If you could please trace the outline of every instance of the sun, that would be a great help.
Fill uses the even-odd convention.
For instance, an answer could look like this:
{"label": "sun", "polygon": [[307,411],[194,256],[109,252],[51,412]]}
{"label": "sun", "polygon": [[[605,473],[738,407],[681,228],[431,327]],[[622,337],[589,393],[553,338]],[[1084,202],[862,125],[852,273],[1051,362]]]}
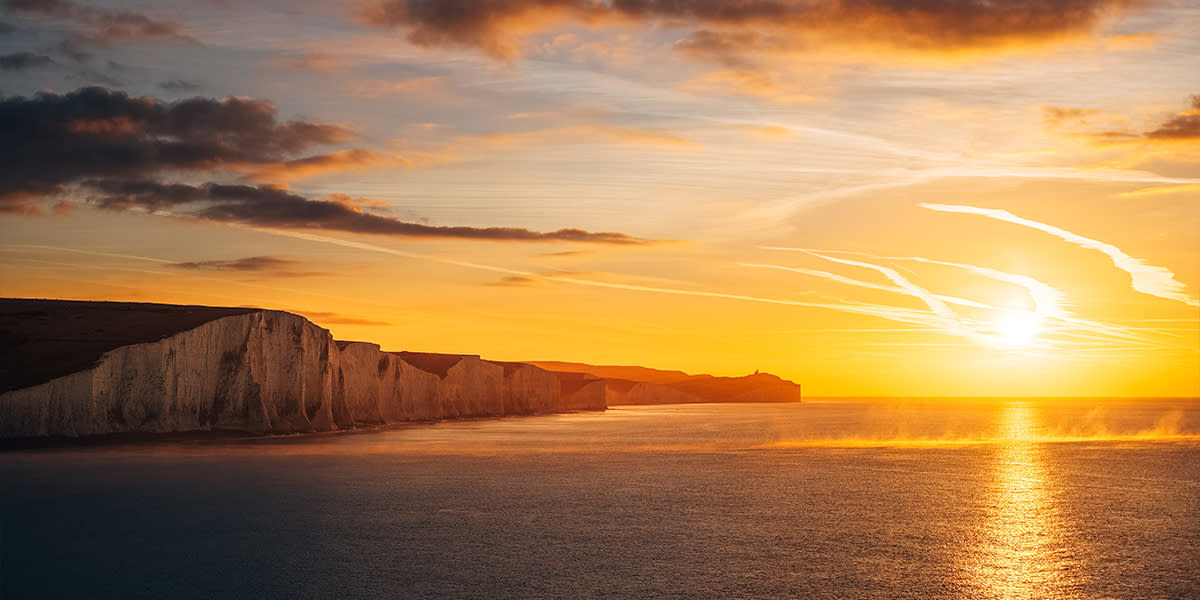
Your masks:
{"label": "sun", "polygon": [[1000,344],[1007,348],[1024,348],[1029,346],[1036,340],[1040,327],[1040,320],[1037,314],[1020,311],[1007,313],[995,322],[995,327]]}

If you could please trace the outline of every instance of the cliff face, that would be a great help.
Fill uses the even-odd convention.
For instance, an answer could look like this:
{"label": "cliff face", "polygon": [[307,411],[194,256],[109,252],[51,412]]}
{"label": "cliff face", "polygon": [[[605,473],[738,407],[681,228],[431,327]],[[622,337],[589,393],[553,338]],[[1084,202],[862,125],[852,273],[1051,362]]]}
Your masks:
{"label": "cliff face", "polygon": [[560,384],[555,374],[527,364],[517,363],[495,363],[503,368],[502,403],[504,414],[538,414],[562,409],[573,410],[564,403],[560,402]]}
{"label": "cliff face", "polygon": [[329,333],[298,316],[274,311],[261,311],[214,320],[155,342],[128,345],[106,352],[92,368],[0,395],[0,437],[75,436],[122,432],[171,432],[216,429],[285,433],[334,429],[332,375],[338,354]]}
{"label": "cliff face", "polygon": [[572,367],[572,372],[549,371],[533,364],[485,361],[478,356],[385,351],[371,343],[334,341],[329,332],[294,314],[277,311],[146,304],[0,299],[0,347],[6,360],[0,369],[0,438],[93,435],[132,432],[160,433],[217,430],[274,433],[325,431],[397,422],[603,409],[612,405],[705,402],[771,402],[800,400],[800,385],[764,373],[738,378],[700,376],[635,367],[599,367],[569,363],[546,364]]}
{"label": "cliff face", "polygon": [[701,398],[675,389],[670,386],[652,383],[613,379],[606,379],[606,406],[631,405],[695,403],[702,402]]}
{"label": "cliff face", "polygon": [[606,406],[606,392],[607,388],[605,380],[585,373],[570,373],[556,372],[563,405],[572,410],[603,410]]}
{"label": "cliff face", "polygon": [[562,397],[558,380],[552,373],[527,365],[494,363],[472,356],[382,352],[376,344],[334,341],[328,332],[299,316],[275,311],[256,311],[217,318],[156,341],[119,346],[100,355],[90,367],[35,385],[0,393],[0,437],[78,436],[128,432],[181,432],[219,429],[264,433],[309,432],[404,421],[525,414],[563,410],[604,409],[602,391],[599,402]]}

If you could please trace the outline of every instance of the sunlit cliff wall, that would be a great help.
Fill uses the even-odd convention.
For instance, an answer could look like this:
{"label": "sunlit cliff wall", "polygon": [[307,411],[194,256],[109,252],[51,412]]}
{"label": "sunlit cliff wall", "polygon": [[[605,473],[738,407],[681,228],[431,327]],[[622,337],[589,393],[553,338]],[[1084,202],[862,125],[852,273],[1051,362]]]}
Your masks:
{"label": "sunlit cliff wall", "polygon": [[605,408],[603,387],[563,396],[557,376],[530,365],[486,362],[477,356],[382,352],[376,344],[334,341],[329,332],[296,315],[274,311],[258,311],[216,319],[154,342],[122,346],[101,355],[93,367],[0,395],[0,437],[77,436],[126,432],[182,432],[220,429],[264,433],[323,431],[392,422]]}
{"label": "sunlit cliff wall", "polygon": [[334,429],[332,375],[338,361],[337,351],[328,332],[295,315],[273,311],[262,311],[217,319],[156,342],[122,346],[104,354],[92,368],[0,395],[0,435],[7,437],[42,436],[74,436],[136,431],[157,432],[228,429],[256,432],[290,432]]}

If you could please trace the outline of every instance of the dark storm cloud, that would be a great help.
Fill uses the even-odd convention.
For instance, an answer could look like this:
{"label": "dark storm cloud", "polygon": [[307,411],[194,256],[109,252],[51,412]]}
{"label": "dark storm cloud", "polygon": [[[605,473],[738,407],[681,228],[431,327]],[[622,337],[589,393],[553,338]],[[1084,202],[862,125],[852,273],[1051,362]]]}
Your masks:
{"label": "dark storm cloud", "polygon": [[1185,140],[1200,139],[1200,95],[1193,95],[1190,99],[1191,108],[1174,116],[1155,130],[1145,133],[1145,137],[1155,140]]}
{"label": "dark storm cloud", "polygon": [[84,187],[92,191],[92,201],[100,207],[112,210],[142,209],[147,210],[179,209],[180,214],[211,221],[284,229],[311,229],[394,236],[519,241],[567,241],[615,244],[638,244],[644,241],[620,233],[595,233],[573,228],[544,232],[512,227],[488,227],[434,226],[403,221],[390,217],[366,212],[356,206],[333,200],[314,200],[280,189],[263,186],[209,184],[202,185],[168,184],[146,180],[125,181],[101,180],[85,182]]}
{"label": "dark storm cloud", "polygon": [[[520,53],[515,40],[523,33],[542,30],[557,22],[654,24],[702,30],[691,41],[693,51],[728,52],[789,44],[778,37],[783,34],[817,34],[827,37],[884,42],[900,47],[923,49],[956,48],[991,45],[1004,40],[1049,37],[1090,29],[1104,17],[1141,2],[1135,0],[770,0],[542,0],[379,0],[363,13],[364,21],[377,26],[403,26],[409,29],[409,40],[424,46],[452,45],[477,47],[495,56],[510,57]],[[775,34],[775,39],[761,33],[765,28]]]}
{"label": "dark storm cloud", "polygon": [[198,43],[195,39],[183,33],[178,25],[172,22],[155,19],[137,12],[108,10],[76,3],[69,0],[6,0],[3,5],[7,12],[35,15],[79,24],[83,29],[77,33],[80,38],[99,45],[107,46],[120,41],[133,40],[167,40],[189,43]]}
{"label": "dark storm cloud", "polygon": [[53,63],[52,59],[47,56],[35,54],[27,51],[23,51],[4,55],[0,55],[0,70],[25,70],[47,65]]}
{"label": "dark storm cloud", "polygon": [[0,201],[0,212],[27,212],[27,205],[13,211],[13,204],[26,205],[31,195],[51,195],[62,191],[65,186],[87,178],[143,178],[166,169],[210,171],[221,166],[276,163],[310,146],[347,140],[350,134],[346,127],[302,121],[278,122],[272,103],[244,98],[211,99],[194,98],[168,103],[145,97],[131,97],[123,93],[91,86],[63,95],[42,92],[32,97],[13,97],[0,100]]}
{"label": "dark storm cloud", "polygon": [[9,24],[5,22],[0,21],[0,35],[8,34],[16,31],[16,28]]}

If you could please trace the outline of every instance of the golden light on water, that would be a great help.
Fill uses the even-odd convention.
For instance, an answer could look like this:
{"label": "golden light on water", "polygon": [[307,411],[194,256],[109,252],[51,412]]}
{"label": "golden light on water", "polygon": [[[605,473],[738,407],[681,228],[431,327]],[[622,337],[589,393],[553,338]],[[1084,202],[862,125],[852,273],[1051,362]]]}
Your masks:
{"label": "golden light on water", "polygon": [[1065,597],[1070,586],[1069,557],[1064,555],[1061,524],[1052,487],[1042,460],[1041,423],[1030,404],[1016,403],[1006,407],[1001,414],[992,480],[987,490],[988,497],[985,503],[985,517],[979,537],[980,549],[972,554],[971,574],[979,590],[979,597],[1007,599]]}

